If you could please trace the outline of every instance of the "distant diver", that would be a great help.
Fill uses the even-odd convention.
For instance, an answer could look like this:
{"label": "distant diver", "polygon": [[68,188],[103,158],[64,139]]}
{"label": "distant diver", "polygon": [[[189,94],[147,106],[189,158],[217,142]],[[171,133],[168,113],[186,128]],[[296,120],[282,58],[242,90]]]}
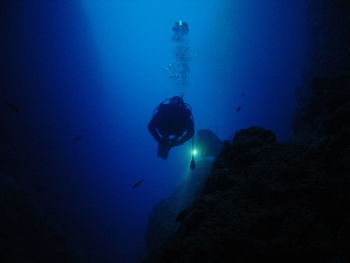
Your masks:
{"label": "distant diver", "polygon": [[172,39],[175,41],[179,41],[180,42],[184,40],[186,35],[188,35],[189,31],[189,28],[187,23],[183,21],[179,20],[181,21],[176,22],[173,28],[171,29],[174,31],[174,35]]}
{"label": "distant diver", "polygon": [[192,109],[190,105],[184,102],[182,98],[178,96],[173,97],[165,100],[154,110],[153,116],[149,123],[148,128],[151,134],[158,143],[158,151],[157,155],[163,159],[167,159],[169,151],[173,147],[180,145],[184,143],[193,137],[194,133],[194,123],[192,113]]}
{"label": "distant diver", "polygon": [[172,41],[176,42],[175,43],[174,53],[175,59],[174,63],[168,64],[167,68],[170,74],[169,76],[173,83],[174,82],[176,86],[181,89],[183,95],[185,87],[189,85],[189,77],[190,69],[189,64],[190,60],[190,48],[187,42],[187,36],[189,33],[189,27],[187,23],[181,20],[176,22],[172,29],[173,31]]}

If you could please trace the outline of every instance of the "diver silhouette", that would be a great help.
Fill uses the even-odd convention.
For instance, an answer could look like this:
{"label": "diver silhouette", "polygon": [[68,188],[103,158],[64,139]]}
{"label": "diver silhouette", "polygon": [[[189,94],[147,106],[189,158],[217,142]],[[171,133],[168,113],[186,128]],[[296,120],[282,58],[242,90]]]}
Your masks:
{"label": "diver silhouette", "polygon": [[169,152],[171,148],[182,144],[192,138],[194,134],[194,124],[191,107],[190,105],[184,102],[182,98],[178,96],[174,96],[163,101],[154,111],[153,116],[149,123],[148,128],[151,134],[158,143],[158,151],[157,155],[163,159],[167,159]]}
{"label": "diver silhouette", "polygon": [[186,35],[188,35],[189,31],[189,28],[187,23],[183,21],[179,20],[181,21],[176,22],[173,28],[172,29],[174,32],[173,40],[176,41],[182,42],[184,40]]}

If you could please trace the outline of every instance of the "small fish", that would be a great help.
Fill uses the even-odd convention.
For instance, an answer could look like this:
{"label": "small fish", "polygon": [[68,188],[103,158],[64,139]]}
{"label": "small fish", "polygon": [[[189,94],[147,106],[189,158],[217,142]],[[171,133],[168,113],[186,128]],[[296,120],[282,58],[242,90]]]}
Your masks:
{"label": "small fish", "polygon": [[81,140],[83,136],[77,136],[72,140],[75,142],[77,142]]}
{"label": "small fish", "polygon": [[242,107],[242,105],[241,105],[236,108],[236,112],[239,112]]}
{"label": "small fish", "polygon": [[180,222],[184,220],[187,216],[189,214],[189,210],[187,209],[185,209],[181,211],[178,215],[175,220],[175,222]]}
{"label": "small fish", "polygon": [[138,181],[132,186],[132,188],[136,188],[141,185],[144,180],[145,179],[142,179]]}
{"label": "small fish", "polygon": [[18,107],[12,104],[8,103],[6,103],[7,107],[13,111],[17,113],[21,112],[20,111]]}

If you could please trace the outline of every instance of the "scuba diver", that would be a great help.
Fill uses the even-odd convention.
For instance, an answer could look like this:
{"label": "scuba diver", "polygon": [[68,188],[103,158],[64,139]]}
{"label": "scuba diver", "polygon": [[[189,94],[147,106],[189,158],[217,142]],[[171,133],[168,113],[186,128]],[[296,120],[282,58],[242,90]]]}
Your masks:
{"label": "scuba diver", "polygon": [[153,116],[149,123],[148,128],[151,134],[158,143],[158,156],[164,159],[167,159],[169,151],[173,147],[180,145],[184,143],[193,137],[194,133],[194,123],[192,114],[192,110],[190,105],[184,102],[182,98],[178,96],[173,97],[165,100],[154,110]]}
{"label": "scuba diver", "polygon": [[176,41],[183,42],[181,41],[185,40],[185,36],[188,35],[189,31],[189,28],[187,23],[183,21],[179,20],[181,21],[176,22],[173,28],[172,29],[174,32],[173,40]]}
{"label": "scuba diver", "polygon": [[188,44],[187,37],[189,30],[188,24],[182,20],[176,22],[172,29],[173,33],[172,39],[175,43],[174,52],[175,61],[167,66],[167,70],[169,70],[170,76],[169,76],[173,83],[181,90],[183,95],[186,86],[188,86],[189,82],[189,76],[190,70],[189,63],[191,59],[190,56],[190,48]]}
{"label": "scuba diver", "polygon": [[185,89],[189,83],[189,75],[190,69],[188,64],[189,60],[189,47],[187,43],[187,36],[189,32],[189,28],[187,23],[181,20],[176,22],[172,29],[173,31],[173,35],[172,39],[176,44],[174,51],[175,59],[175,63],[169,64],[167,69],[170,71],[170,78],[176,86],[177,90],[176,94],[180,94],[183,96],[175,96],[165,100],[154,110],[152,118],[149,123],[148,128],[151,134],[158,143],[158,156],[164,159],[167,159],[170,149],[173,147],[183,144],[194,136],[194,124],[192,114],[192,109],[190,105],[184,102],[183,97]]}

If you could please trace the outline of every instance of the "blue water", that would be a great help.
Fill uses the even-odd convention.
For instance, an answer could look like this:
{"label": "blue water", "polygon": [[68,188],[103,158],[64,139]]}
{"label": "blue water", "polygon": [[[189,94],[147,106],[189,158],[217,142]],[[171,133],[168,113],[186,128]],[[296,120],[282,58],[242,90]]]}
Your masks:
{"label": "blue water", "polygon": [[[189,175],[190,143],[172,150],[167,161],[156,157],[156,143],[146,129],[153,110],[163,99],[179,94],[180,90],[170,79],[166,66],[174,61],[172,27],[176,21],[183,20],[189,24],[188,42],[193,57],[190,63],[190,84],[185,87],[185,101],[192,105],[196,129],[214,127],[221,139],[231,139],[235,131],[254,125],[274,130],[280,140],[288,140],[292,132],[292,115],[296,105],[295,89],[302,85],[303,75],[307,62],[308,32],[306,4],[301,0],[236,1],[222,0],[210,1],[188,0],[170,1],[152,0],[148,1],[134,0],[124,1],[63,0],[59,1],[14,1],[6,5],[2,12],[1,33],[4,37],[1,46],[3,62],[1,68],[5,82],[0,94],[3,102],[15,104],[21,111],[16,113],[1,105],[1,122],[6,123],[1,130],[2,156],[1,171],[16,177],[33,189],[40,188],[35,197],[46,217],[63,233],[85,262],[134,262],[142,257],[145,249],[144,234],[151,209],[160,200],[167,197],[177,185]],[[132,190],[131,185],[141,179],[145,181],[137,188]],[[82,136],[80,141],[74,142],[75,136]],[[234,111],[238,105],[243,105],[239,112]]]}

